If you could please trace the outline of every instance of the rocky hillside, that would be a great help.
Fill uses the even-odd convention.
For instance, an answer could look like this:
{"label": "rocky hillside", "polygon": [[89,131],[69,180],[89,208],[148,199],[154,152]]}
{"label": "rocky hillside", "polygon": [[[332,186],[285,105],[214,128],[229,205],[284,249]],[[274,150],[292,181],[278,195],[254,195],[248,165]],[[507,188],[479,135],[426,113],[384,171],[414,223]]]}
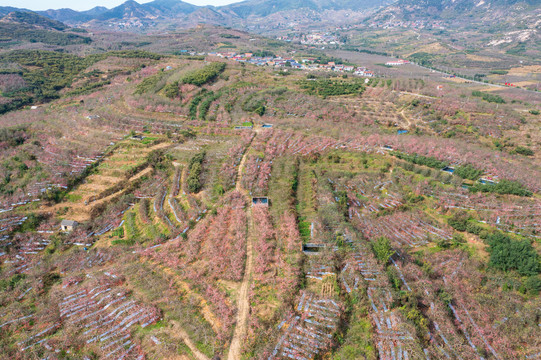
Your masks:
{"label": "rocky hillside", "polygon": [[538,0],[398,0],[397,2],[382,9],[373,17],[369,21],[380,24],[388,24],[392,27],[401,26],[411,27],[413,22],[422,23],[420,27],[441,29],[447,38],[449,32],[454,33],[456,38],[466,37],[464,43],[466,48],[475,43],[475,48],[489,48],[498,47],[510,54],[521,55],[535,55],[541,43],[541,8]]}
{"label": "rocky hillside", "polygon": [[485,23],[496,27],[502,24],[502,22],[514,21],[518,24],[527,25],[538,25],[539,21],[539,2],[536,0],[398,0],[398,1],[380,10],[376,18],[378,20],[388,20],[393,19],[407,21],[423,19],[444,20],[454,24],[475,23]]}

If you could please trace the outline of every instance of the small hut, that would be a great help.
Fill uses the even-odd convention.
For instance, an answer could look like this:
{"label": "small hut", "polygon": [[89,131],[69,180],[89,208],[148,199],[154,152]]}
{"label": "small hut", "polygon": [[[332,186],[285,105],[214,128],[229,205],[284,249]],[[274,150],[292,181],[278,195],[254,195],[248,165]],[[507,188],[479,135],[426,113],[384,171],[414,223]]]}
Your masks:
{"label": "small hut", "polygon": [[253,197],[252,200],[252,206],[257,205],[262,205],[269,206],[269,198],[267,197]]}
{"label": "small hut", "polygon": [[61,225],[61,230],[65,232],[69,232],[73,231],[78,224],[76,221],[72,220],[62,220]]}

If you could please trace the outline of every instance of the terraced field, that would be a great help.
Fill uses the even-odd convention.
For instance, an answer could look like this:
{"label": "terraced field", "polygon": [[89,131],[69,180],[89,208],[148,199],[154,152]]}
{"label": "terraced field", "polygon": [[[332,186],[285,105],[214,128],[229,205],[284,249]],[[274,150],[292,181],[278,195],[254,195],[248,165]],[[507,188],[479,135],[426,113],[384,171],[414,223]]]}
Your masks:
{"label": "terraced field", "polygon": [[[233,62],[212,66],[202,61],[171,57],[119,76],[110,86],[90,94],[60,99],[47,107],[84,124],[89,133],[77,140],[67,130],[45,137],[42,122],[60,123],[42,114],[40,120],[10,134],[21,137],[22,144],[4,145],[18,161],[3,164],[26,189],[17,194],[2,184],[5,203],[0,214],[0,358],[155,359],[532,359],[539,358],[539,210],[540,170],[534,157],[510,142],[490,143],[484,133],[470,128],[484,116],[509,113],[509,130],[502,125],[497,130],[507,134],[513,126],[537,126],[534,113],[517,122],[511,105],[492,110],[479,98],[467,100],[463,112],[452,112],[445,105],[461,101],[459,84],[452,100],[426,95],[433,87],[420,79],[378,79],[352,94],[326,97],[308,94],[301,85],[308,80],[303,72],[279,75],[270,69],[252,68]],[[103,132],[109,141],[82,146]],[[59,230],[62,220],[75,220],[72,229]],[[37,158],[48,171],[59,167],[55,174],[40,173]],[[445,136],[444,126],[451,127],[457,137]],[[199,84],[211,70],[215,78]],[[529,149],[538,149],[532,138]]]}

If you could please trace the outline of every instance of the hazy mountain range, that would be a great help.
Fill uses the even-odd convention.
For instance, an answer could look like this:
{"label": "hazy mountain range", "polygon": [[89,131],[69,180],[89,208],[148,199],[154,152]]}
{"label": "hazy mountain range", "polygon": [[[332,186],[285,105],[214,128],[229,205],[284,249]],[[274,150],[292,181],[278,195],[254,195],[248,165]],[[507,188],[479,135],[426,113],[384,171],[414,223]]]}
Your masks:
{"label": "hazy mountain range", "polygon": [[[541,8],[537,5],[540,0],[248,0],[224,6],[197,6],[178,0],[157,0],[144,4],[140,4],[133,0],[129,0],[124,3],[111,9],[100,7],[85,11],[77,11],[70,9],[61,9],[32,12],[72,26],[87,26],[100,28],[105,25],[130,23],[132,27],[141,27],[167,25],[188,28],[201,23],[233,27],[262,32],[273,30],[288,29],[296,27],[320,26],[325,27],[344,24],[357,24],[365,20],[382,22],[397,21],[436,20],[446,21],[446,25],[458,28],[472,27],[477,28],[482,24],[490,34],[518,30],[514,37],[537,38],[541,24]],[[5,16],[16,11],[30,12],[30,10],[11,7],[0,7],[0,16]]]}
{"label": "hazy mountain range", "polygon": [[[308,11],[312,14],[330,11],[350,11],[354,12],[377,8],[392,2],[391,0],[249,0],[220,7],[208,6],[197,6],[178,0],[157,0],[144,4],[140,4],[133,0],[129,0],[124,3],[111,9],[103,7],[96,7],[87,11],[77,11],[70,9],[52,9],[44,11],[35,11],[39,14],[71,25],[94,21],[125,20],[164,20],[194,18],[204,23],[207,18],[211,23],[217,20],[223,21],[225,26],[236,20],[247,19],[251,17],[262,18],[281,12],[293,12],[299,10]],[[31,11],[26,9],[19,9],[11,7],[0,7],[0,16],[18,10]]]}
{"label": "hazy mountain range", "polygon": [[526,13],[533,8],[539,8],[540,0],[399,0],[378,12],[380,17],[385,16],[408,20],[432,18],[436,19],[455,20],[460,21],[466,16],[475,20],[485,18],[495,20],[494,15],[498,16],[504,14],[514,15],[516,11]]}

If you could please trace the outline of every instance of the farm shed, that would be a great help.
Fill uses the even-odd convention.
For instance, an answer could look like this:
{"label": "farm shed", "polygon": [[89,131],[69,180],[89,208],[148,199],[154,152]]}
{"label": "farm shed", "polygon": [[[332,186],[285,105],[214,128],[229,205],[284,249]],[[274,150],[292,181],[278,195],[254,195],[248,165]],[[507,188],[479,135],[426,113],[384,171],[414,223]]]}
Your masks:
{"label": "farm shed", "polygon": [[447,166],[443,168],[442,171],[447,172],[453,174],[455,170],[454,167]]}
{"label": "farm shed", "polygon": [[262,205],[269,206],[269,198],[267,197],[253,197],[252,200],[252,205]]}
{"label": "farm shed", "polygon": [[61,230],[65,232],[68,232],[73,231],[78,224],[76,221],[70,220],[62,220],[61,225]]}

